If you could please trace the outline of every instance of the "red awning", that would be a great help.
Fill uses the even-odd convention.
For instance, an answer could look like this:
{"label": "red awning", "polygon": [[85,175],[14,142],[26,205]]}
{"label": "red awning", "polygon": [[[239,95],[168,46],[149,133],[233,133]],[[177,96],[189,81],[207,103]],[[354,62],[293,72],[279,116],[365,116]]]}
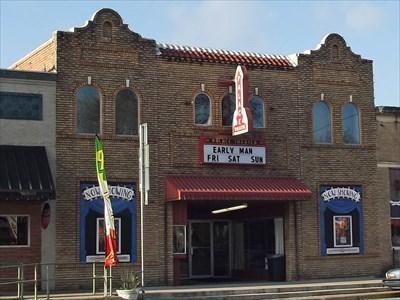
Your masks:
{"label": "red awning", "polygon": [[291,178],[259,178],[246,177],[242,178],[234,177],[205,177],[183,176],[168,176],[166,180],[166,197],[167,201],[187,200],[263,200],[306,200],[310,198],[312,193],[305,184],[299,180]]}

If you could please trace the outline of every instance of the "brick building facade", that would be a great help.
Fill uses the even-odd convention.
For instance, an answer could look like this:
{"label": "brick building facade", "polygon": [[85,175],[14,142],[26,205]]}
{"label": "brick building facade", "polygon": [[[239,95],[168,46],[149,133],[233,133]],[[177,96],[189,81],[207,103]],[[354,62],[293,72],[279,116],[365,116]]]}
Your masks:
{"label": "brick building facade", "polygon": [[[147,123],[150,149],[150,181],[149,204],[144,207],[144,242],[146,283],[152,285],[179,283],[187,279],[207,277],[228,277],[265,280],[284,279],[288,280],[365,275],[381,275],[390,263],[390,230],[387,221],[387,206],[381,206],[383,199],[377,185],[376,132],[372,62],[354,53],[339,34],[330,34],[324,38],[318,48],[307,53],[290,56],[265,55],[162,44],[131,31],[114,10],[101,9],[86,26],[69,32],[57,31],[47,43],[13,65],[13,69],[36,70],[57,70],[56,152],[57,156],[57,216],[57,240],[56,263],[81,262],[80,273],[90,272],[90,266],[84,263],[99,255],[99,242],[91,237],[99,227],[95,204],[100,199],[88,194],[96,184],[94,164],[94,133],[99,133],[105,148],[107,178],[116,191],[115,198],[122,203],[116,214],[122,231],[129,232],[129,237],[121,235],[121,255],[140,270],[139,212],[138,123]],[[256,98],[253,115],[259,122],[251,132],[232,138],[230,103],[232,88],[227,86],[234,76],[238,64],[248,69],[250,98]],[[131,107],[119,106],[119,97],[126,95],[138,112],[135,117],[129,116],[136,124],[123,128],[124,109],[130,112]],[[211,211],[246,204],[246,208],[214,215]],[[246,154],[261,150],[258,160],[242,164],[239,160],[250,159]],[[73,274],[76,270],[66,266],[57,270],[57,277]],[[83,102],[91,94],[95,110],[85,111]],[[120,188],[127,191],[135,190],[135,197],[121,197]],[[210,161],[207,155],[214,155],[219,161]],[[206,110],[206,122],[201,114],[202,107]],[[229,158],[229,151],[242,153]]]}

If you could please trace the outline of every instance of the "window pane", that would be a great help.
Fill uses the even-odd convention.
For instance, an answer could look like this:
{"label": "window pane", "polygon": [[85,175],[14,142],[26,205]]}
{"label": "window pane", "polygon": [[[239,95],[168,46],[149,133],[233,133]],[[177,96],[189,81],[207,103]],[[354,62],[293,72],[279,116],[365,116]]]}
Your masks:
{"label": "window pane", "polygon": [[342,117],[343,137],[344,143],[349,144],[358,144],[360,143],[359,120],[358,111],[354,104],[350,103],[348,103],[343,107],[342,112]]}
{"label": "window pane", "polygon": [[262,98],[257,96],[251,98],[250,103],[250,108],[252,113],[253,121],[253,128],[263,128],[264,126],[264,102]]}
{"label": "window pane", "polygon": [[391,228],[392,242],[392,246],[395,247],[400,247],[400,219],[391,219]]}
{"label": "window pane", "polygon": [[28,245],[28,239],[29,233],[28,229],[29,227],[28,220],[28,216],[0,216],[0,245],[6,245],[10,246],[17,245]]}
{"label": "window pane", "polygon": [[205,94],[200,94],[196,96],[195,101],[195,124],[200,125],[207,125],[211,124],[210,111],[210,101],[209,97]]}
{"label": "window pane", "polygon": [[235,99],[234,95],[230,94],[231,95],[227,95],[223,98],[222,105],[222,125],[225,126],[232,126],[233,116],[234,111],[236,106]]}
{"label": "window pane", "polygon": [[331,119],[330,108],[325,102],[321,101],[313,105],[313,133],[314,143],[331,143]]}
{"label": "window pane", "polygon": [[93,133],[95,134],[100,132],[100,96],[98,92],[94,87],[90,86],[86,86],[79,89],[77,96],[77,133]]}
{"label": "window pane", "polygon": [[28,243],[28,217],[17,217],[17,229],[18,241],[18,245],[27,245]]}
{"label": "window pane", "polygon": [[0,119],[8,119],[31,120],[42,120],[42,95],[38,94],[8,93],[10,92],[0,92]]}
{"label": "window pane", "polygon": [[396,169],[392,168],[394,169],[390,169],[390,185],[391,197],[391,201],[400,201],[400,169]]}
{"label": "window pane", "polygon": [[118,93],[117,97],[116,112],[116,122],[117,126],[116,131],[117,134],[126,135],[137,135],[138,131],[138,103],[136,95],[132,91],[128,89],[124,89]]}
{"label": "window pane", "polygon": [[98,253],[104,253],[105,251],[105,226],[104,219],[98,219],[98,226],[97,230],[98,238]]}

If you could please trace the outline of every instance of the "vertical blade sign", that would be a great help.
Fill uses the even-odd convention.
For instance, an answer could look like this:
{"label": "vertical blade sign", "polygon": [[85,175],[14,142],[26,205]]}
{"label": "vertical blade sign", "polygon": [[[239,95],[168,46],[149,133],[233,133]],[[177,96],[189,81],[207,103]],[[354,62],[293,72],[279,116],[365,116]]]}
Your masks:
{"label": "vertical blade sign", "polygon": [[235,82],[235,90],[236,106],[233,117],[232,126],[232,136],[243,134],[248,132],[252,130],[252,115],[250,110],[248,107],[248,74],[247,69],[243,66],[238,66],[236,71],[234,80]]}

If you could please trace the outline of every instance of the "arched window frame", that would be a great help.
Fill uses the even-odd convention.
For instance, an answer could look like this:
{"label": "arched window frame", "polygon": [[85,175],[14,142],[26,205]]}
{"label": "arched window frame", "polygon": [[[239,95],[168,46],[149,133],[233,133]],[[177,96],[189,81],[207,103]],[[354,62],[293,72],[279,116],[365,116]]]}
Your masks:
{"label": "arched window frame", "polygon": [[[265,102],[264,98],[258,95],[253,95],[250,97],[249,104],[251,113],[252,111],[253,117],[253,127],[254,129],[258,129],[265,128]],[[254,99],[259,100],[262,104],[262,126],[260,127],[256,127],[254,121],[255,123],[255,120],[252,108],[252,100]]]}
{"label": "arched window frame", "polygon": [[104,23],[103,21],[102,32],[102,37],[106,39],[111,40],[112,36],[112,32],[113,26],[111,21],[105,21]]}
{"label": "arched window frame", "polygon": [[[332,124],[332,113],[331,106],[325,101],[321,100],[317,102],[316,101],[313,105],[312,112],[312,127],[313,143],[316,144],[331,144],[333,143]],[[323,105],[327,108],[328,112],[329,122],[329,141],[319,141],[316,139],[315,130],[316,132],[315,123],[316,113],[316,109],[318,105]]]}
{"label": "arched window frame", "polygon": [[[342,125],[341,123],[342,129],[342,135],[343,143],[347,145],[360,145],[361,143],[361,134],[360,111],[357,105],[351,102],[347,102],[342,106],[341,117]],[[344,116],[346,107],[352,107],[356,113],[356,118],[357,118],[356,122],[357,130],[357,138],[356,136],[357,141],[355,142],[347,142],[345,136],[345,126],[344,122],[345,122]]]}
{"label": "arched window frame", "polygon": [[[128,87],[124,87],[117,90],[114,95],[115,103],[115,124],[114,128],[115,130],[115,134],[119,136],[138,136],[140,120],[140,99],[137,92],[134,90]],[[130,91],[133,95],[136,101],[136,127],[134,131],[137,131],[132,134],[119,133],[118,128],[118,95],[125,90],[126,90]]]}
{"label": "arched window frame", "polygon": [[[80,86],[76,89],[75,96],[75,132],[78,134],[101,134],[102,130],[102,94],[99,88],[96,86],[92,84],[86,84]],[[80,131],[79,124],[78,125],[80,115],[78,111],[79,101],[78,96],[79,98],[79,92],[85,88],[90,88],[94,89],[97,93],[98,97],[98,108],[99,112],[98,121],[98,129],[94,132],[88,132]]]}
{"label": "arched window frame", "polygon": [[[193,116],[194,124],[197,126],[211,126],[212,124],[212,116],[213,118],[212,109],[212,100],[209,94],[205,92],[198,92],[200,93],[196,93],[193,99]],[[208,98],[209,102],[209,115],[208,122],[203,124],[199,123],[196,123],[196,101],[198,96],[201,96],[199,95],[204,95]]]}
{"label": "arched window frame", "polygon": [[332,45],[331,50],[331,58],[333,61],[337,61],[340,60],[340,50],[338,45],[337,44],[333,44],[335,45]]}
{"label": "arched window frame", "polygon": [[232,118],[233,120],[233,114],[235,110],[236,106],[236,104],[235,95],[231,93],[227,93],[222,97],[221,104],[221,116],[222,126],[225,127],[231,127],[232,125],[232,120],[231,120],[230,124],[224,124],[224,99],[225,101],[226,97],[229,97],[230,103],[229,107],[230,106],[232,105],[231,110],[233,107],[232,114]]}

